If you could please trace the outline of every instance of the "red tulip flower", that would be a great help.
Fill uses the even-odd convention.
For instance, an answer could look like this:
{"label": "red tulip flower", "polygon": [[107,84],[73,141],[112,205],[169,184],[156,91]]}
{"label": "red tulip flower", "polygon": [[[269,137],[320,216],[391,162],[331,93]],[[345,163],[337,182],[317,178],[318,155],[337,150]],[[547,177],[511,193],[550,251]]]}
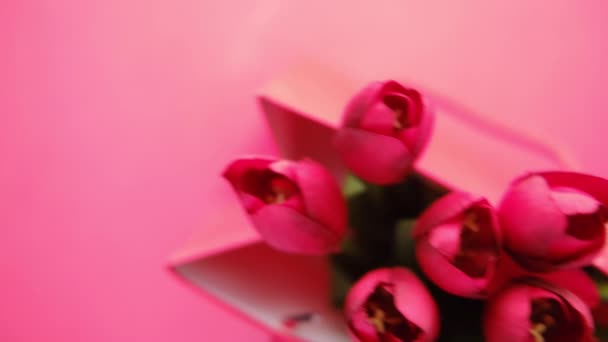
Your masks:
{"label": "red tulip flower", "polygon": [[397,267],[377,269],[366,274],[353,286],[346,297],[345,312],[350,333],[353,340],[363,342],[409,342],[434,341],[439,334],[439,316],[437,307],[432,297],[421,281],[410,271],[405,268]]}
{"label": "red tulip flower", "polygon": [[524,267],[534,271],[539,272],[590,265],[606,245],[606,224],[608,220],[608,180],[588,175],[568,172],[546,172],[530,174],[515,180],[504,196],[499,206],[498,211],[504,237],[506,250]]}
{"label": "red tulip flower", "polygon": [[335,138],[335,147],[347,167],[356,175],[366,181],[376,184],[390,184],[400,182],[411,169],[414,162],[421,153],[429,139],[433,122],[433,114],[419,92],[414,89],[407,88],[394,81],[372,83],[356,94],[347,106],[343,115],[343,123]]}
{"label": "red tulip flower", "polygon": [[490,298],[484,320],[484,330],[487,342],[590,342],[595,341],[593,336],[594,324],[589,308],[575,295],[567,290],[544,283],[536,281],[532,283],[516,283]]}
{"label": "red tulip flower", "polygon": [[496,265],[500,255],[501,240],[497,217],[493,208],[486,199],[462,192],[453,192],[436,201],[421,215],[413,232],[416,243],[416,257],[421,268],[428,277],[439,287],[445,291],[460,296],[474,298],[484,298],[488,293],[488,288],[496,272]]}
{"label": "red tulip flower", "polygon": [[338,184],[331,174],[317,162],[311,160],[293,161],[251,157],[235,160],[226,169],[224,176],[232,185],[239,197],[254,226],[266,242],[273,247],[286,252],[319,255],[337,251],[346,232],[347,218],[347,209]]}

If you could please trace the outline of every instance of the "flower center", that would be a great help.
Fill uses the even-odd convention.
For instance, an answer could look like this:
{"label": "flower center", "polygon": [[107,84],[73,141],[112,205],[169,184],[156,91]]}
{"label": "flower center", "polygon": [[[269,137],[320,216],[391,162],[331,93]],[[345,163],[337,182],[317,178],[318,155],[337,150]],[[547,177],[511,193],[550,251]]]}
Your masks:
{"label": "flower center", "polygon": [[608,209],[602,205],[601,205],[595,213],[586,214],[568,215],[568,227],[566,233],[578,239],[587,241],[595,239],[605,231],[608,225]]}
{"label": "flower center", "polygon": [[293,196],[298,194],[299,190],[296,184],[285,176],[270,170],[253,170],[245,175],[243,191],[257,197],[264,202],[268,204],[281,204]]}
{"label": "flower center", "polygon": [[408,123],[406,115],[404,110],[400,108],[396,108],[395,110],[394,108],[395,115],[394,128],[397,130],[401,130],[408,126]]}
{"label": "flower center", "polygon": [[412,124],[408,115],[410,107],[409,102],[405,97],[394,95],[389,95],[384,97],[384,101],[385,105],[391,109],[394,113],[393,129],[396,131],[400,131],[406,128],[410,128]]}
{"label": "flower center", "polygon": [[414,324],[408,321],[394,305],[394,295],[388,290],[393,284],[383,283],[379,283],[374,290],[365,303],[364,308],[368,318],[369,323],[374,327],[380,340],[384,340],[384,337],[389,334],[405,342],[414,341],[422,334],[422,330]]}
{"label": "flower center", "polygon": [[467,275],[473,278],[480,278],[485,276],[488,270],[489,265],[496,260],[497,254],[497,248],[488,214],[483,210],[475,208],[471,208],[465,213],[460,234],[460,244],[458,253],[454,257],[452,263]]}
{"label": "flower center", "polygon": [[532,308],[530,317],[531,327],[529,331],[530,335],[534,338],[535,342],[542,342],[549,341],[550,336],[554,335],[559,321],[561,321],[563,314],[560,308],[560,304],[557,300],[549,298],[540,298],[532,301]]}

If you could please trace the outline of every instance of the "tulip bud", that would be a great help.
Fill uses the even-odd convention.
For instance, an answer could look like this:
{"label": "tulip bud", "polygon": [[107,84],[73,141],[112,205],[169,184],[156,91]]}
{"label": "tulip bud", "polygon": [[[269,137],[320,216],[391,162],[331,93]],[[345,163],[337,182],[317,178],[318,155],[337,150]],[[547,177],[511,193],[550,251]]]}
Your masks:
{"label": "tulip bud", "polygon": [[501,240],[498,221],[493,208],[486,199],[462,192],[453,192],[436,201],[421,215],[413,232],[416,243],[416,258],[423,272],[439,287],[445,291],[460,296],[474,298],[482,298],[487,295],[488,288],[495,274],[497,261],[500,255]]}
{"label": "tulip bud", "polygon": [[254,226],[265,241],[274,248],[287,252],[317,255],[337,251],[346,232],[347,210],[339,185],[330,173],[318,163],[311,160],[292,161],[250,157],[235,160],[226,169],[224,176],[232,185],[239,197]]}
{"label": "tulip bud", "polygon": [[433,114],[417,90],[405,87],[394,81],[372,83],[355,95],[345,109],[342,126],[337,133],[335,139],[335,146],[344,163],[355,174],[362,179],[371,183],[380,184],[388,184],[400,182],[411,169],[414,162],[422,151],[429,139],[433,122]]}
{"label": "tulip bud", "polygon": [[355,341],[368,342],[383,341],[398,342],[419,342],[433,341],[437,338],[439,330],[439,315],[437,307],[432,297],[421,281],[408,269],[400,267],[376,269],[364,275],[350,290],[346,298],[345,313],[350,334]]}
{"label": "tulip bud", "polygon": [[528,283],[514,283],[509,287],[490,298],[484,320],[484,330],[487,342],[543,342],[572,341],[589,342],[594,341],[593,335],[594,325],[590,310],[577,296],[566,290],[541,282],[536,281]]}
{"label": "tulip bud", "polygon": [[533,271],[540,272],[589,265],[598,255],[606,243],[606,224],[608,220],[608,181],[600,178],[582,174],[567,172],[546,172],[529,174],[514,181],[502,199],[498,211],[505,242],[505,248],[520,265]]}

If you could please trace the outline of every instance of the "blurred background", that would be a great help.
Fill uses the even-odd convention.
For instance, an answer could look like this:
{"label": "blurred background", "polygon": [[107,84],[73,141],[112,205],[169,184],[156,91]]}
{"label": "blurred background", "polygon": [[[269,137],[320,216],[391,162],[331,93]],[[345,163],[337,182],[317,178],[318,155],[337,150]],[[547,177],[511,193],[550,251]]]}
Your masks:
{"label": "blurred background", "polygon": [[410,80],[454,100],[490,119],[543,139],[556,141],[579,160],[585,172],[608,177],[608,160],[603,152],[608,116],[608,38],[608,2],[603,0],[491,1],[291,1],[277,0],[239,1],[171,0],[7,0],[0,11],[0,341],[267,341],[266,334],[239,320],[174,279],[165,269],[167,256],[196,231],[204,229],[202,223],[213,207],[214,196],[227,189],[218,175],[225,162],[240,152],[273,152],[253,94],[278,71],[302,58],[317,58],[359,79],[393,78]]}

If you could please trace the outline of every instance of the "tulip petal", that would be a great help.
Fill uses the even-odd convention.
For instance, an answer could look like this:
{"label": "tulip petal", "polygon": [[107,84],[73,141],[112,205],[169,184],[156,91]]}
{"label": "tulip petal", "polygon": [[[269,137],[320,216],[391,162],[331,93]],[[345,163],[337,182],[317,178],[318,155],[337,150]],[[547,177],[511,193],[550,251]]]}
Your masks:
{"label": "tulip petal", "polygon": [[444,196],[436,201],[424,211],[417,221],[416,225],[413,231],[413,236],[417,238],[428,233],[429,230],[455,218],[476,202],[482,200],[482,198],[465,192],[455,191]]}
{"label": "tulip petal", "polygon": [[438,253],[451,260],[460,250],[460,245],[461,225],[458,223],[454,222],[444,224],[437,227],[428,233],[428,237],[422,240],[427,241],[432,247],[438,251]]}
{"label": "tulip petal", "polygon": [[416,242],[415,250],[417,262],[424,271],[425,275],[435,284],[445,291],[452,294],[469,298],[483,298],[487,294],[483,292],[488,282],[485,278],[472,278],[456,267],[439,251],[435,248],[425,239],[421,239]]}
{"label": "tulip petal", "polygon": [[593,260],[593,264],[597,269],[601,271],[608,276],[608,234],[606,234],[606,241],[604,244],[603,248],[600,252],[598,256]]}
{"label": "tulip petal", "polygon": [[573,172],[554,171],[556,172],[541,172],[537,174],[544,178],[548,185],[553,188],[557,188],[564,187],[577,189],[579,191],[590,195],[605,206],[608,206],[608,180],[598,177],[590,175]]}
{"label": "tulip petal", "polygon": [[493,342],[526,342],[530,341],[529,331],[530,325],[528,320],[531,312],[530,303],[530,295],[528,291],[528,287],[520,286],[516,287],[512,287],[507,290],[503,291],[498,295],[490,299],[484,317],[484,333],[486,341]]}
{"label": "tulip petal", "polygon": [[403,127],[417,127],[420,123],[424,109],[420,94],[416,90],[409,88],[404,88],[404,91],[396,90],[386,92],[383,97],[382,100],[387,106],[397,111],[401,111],[406,115],[401,118],[405,119],[401,122],[404,123]]}
{"label": "tulip petal", "polygon": [[435,340],[439,332],[439,315],[438,308],[433,298],[424,285],[412,272],[407,269],[400,267],[392,268],[390,281],[397,284],[403,284],[403,286],[396,286],[395,299],[395,305],[409,321],[421,328],[424,332],[426,341],[431,341]]}
{"label": "tulip petal", "polygon": [[[431,138],[432,133],[435,122],[435,110],[433,105],[429,101],[425,99],[421,99],[422,103],[421,104],[423,110],[418,128],[417,137],[414,141],[416,142],[411,145],[412,154],[416,156],[420,156]],[[412,139],[410,136],[408,139]]]}
{"label": "tulip petal", "polygon": [[368,295],[372,293],[377,284],[383,282],[388,282],[391,278],[390,276],[391,268],[381,268],[368,272],[361,278],[357,282],[350,290],[345,300],[344,310],[348,318],[357,311],[364,303]]}
{"label": "tulip petal", "polygon": [[231,184],[235,190],[243,206],[248,213],[252,213],[260,209],[265,203],[257,197],[243,191],[247,187],[245,183],[246,179],[245,174],[253,170],[264,170],[276,160],[274,158],[266,157],[259,157],[251,156],[249,157],[239,158],[228,165],[223,173],[223,175]]}
{"label": "tulip petal", "polygon": [[580,269],[570,269],[561,271],[553,272],[542,275],[541,279],[550,283],[554,284],[571,292],[583,301],[590,308],[596,307],[600,302],[600,294],[592,278],[588,276],[585,272]]}
{"label": "tulip petal", "polygon": [[580,315],[583,320],[584,324],[588,327],[590,331],[593,331],[594,325],[593,317],[589,308],[584,301],[580,298],[574,293],[565,288],[559,287],[554,284],[548,283],[544,283],[542,286],[552,292],[559,296],[575,310]]}
{"label": "tulip petal", "polygon": [[360,122],[367,109],[371,103],[375,102],[379,99],[381,91],[385,86],[385,82],[372,82],[352,97],[344,111],[342,126],[347,127],[359,127]]}
{"label": "tulip petal", "polygon": [[434,110],[428,102],[424,104],[420,104],[423,106],[418,125],[402,130],[397,134],[397,138],[405,144],[410,150],[412,154],[417,157],[422,153],[422,151],[427,144],[431,137],[432,131],[434,124]]}
{"label": "tulip petal", "polygon": [[394,137],[401,141],[411,152],[412,156],[414,156],[414,159],[418,157],[418,147],[421,147],[419,142],[423,137],[419,134],[420,130],[419,127],[413,127],[411,128],[403,129],[397,133]]}
{"label": "tulip petal", "polygon": [[497,263],[495,275],[490,286],[490,295],[497,293],[509,285],[514,280],[536,277],[546,282],[555,284],[572,292],[585,302],[589,307],[593,307],[598,304],[600,299],[599,292],[593,280],[585,272],[580,269],[574,269],[562,270],[538,274],[522,268],[519,264],[512,260],[510,256],[502,254]]}
{"label": "tulip petal", "polygon": [[265,203],[257,197],[244,192],[238,192],[237,195],[238,195],[241,202],[246,211],[250,214],[255,212],[267,204]]}
{"label": "tulip petal", "polygon": [[569,215],[588,214],[595,213],[599,208],[599,203],[591,197],[582,193],[575,192],[555,191],[557,189],[553,189],[552,196],[558,207],[564,214]]}
{"label": "tulip petal", "polygon": [[577,239],[568,235],[564,235],[561,239],[552,245],[545,257],[547,261],[557,265],[561,268],[569,268],[589,265],[597,256],[605,241],[604,237],[600,236],[598,239],[589,241]]}
{"label": "tulip petal", "polygon": [[348,322],[350,327],[350,331],[354,336],[354,340],[362,342],[377,342],[378,340],[376,329],[369,322],[367,315],[363,309],[355,311],[350,318]]}
{"label": "tulip petal", "polygon": [[567,221],[565,216],[553,201],[549,187],[541,176],[532,176],[518,180],[514,183],[504,196],[498,208],[498,213],[503,231],[506,248],[516,253],[522,253],[528,256],[542,256],[548,253],[550,246],[564,234],[567,227]]}
{"label": "tulip petal", "polygon": [[515,262],[511,256],[505,253],[501,253],[497,261],[495,269],[495,276],[491,280],[491,282],[488,287],[488,294],[491,296],[508,286],[514,280],[527,277],[534,274],[521,266],[519,263]]}
{"label": "tulip petal", "polygon": [[295,177],[296,181],[299,185],[303,201],[306,205],[305,209],[309,217],[325,226],[329,229],[338,237],[342,237],[346,233],[347,219],[347,210],[346,203],[342,195],[341,190],[337,182],[329,172],[317,162],[310,160],[303,160],[298,163],[298,167],[295,171]]}
{"label": "tulip petal", "polygon": [[244,179],[243,175],[247,172],[254,170],[264,170],[271,164],[277,160],[276,158],[266,157],[251,156],[247,157],[243,157],[233,161],[228,165],[223,173],[223,175],[233,186],[237,191],[241,191],[243,187],[242,181]]}
{"label": "tulip petal", "polygon": [[368,108],[361,120],[358,128],[367,131],[389,136],[392,136],[395,130],[395,112],[384,103],[382,102],[377,102]]}
{"label": "tulip petal", "polygon": [[278,160],[267,166],[269,169],[293,181],[295,181],[296,170],[298,166],[296,162],[289,160]]}
{"label": "tulip petal", "polygon": [[406,147],[398,139],[357,129],[349,128],[343,128],[337,132],[334,142],[335,146],[344,162],[351,170],[355,174],[364,180],[378,184],[388,184],[397,182],[403,179],[412,166],[413,161],[412,156]]}
{"label": "tulip petal", "polygon": [[287,252],[315,255],[321,255],[336,251],[339,247],[340,239],[336,234],[317,222],[288,207],[277,205],[267,205],[250,216],[253,224],[261,235],[265,242],[277,249]]}

